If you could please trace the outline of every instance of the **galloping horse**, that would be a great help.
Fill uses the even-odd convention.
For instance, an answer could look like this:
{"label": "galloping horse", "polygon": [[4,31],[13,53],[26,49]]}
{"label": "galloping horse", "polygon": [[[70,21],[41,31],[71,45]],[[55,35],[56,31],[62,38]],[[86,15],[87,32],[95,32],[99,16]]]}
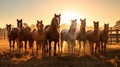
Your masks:
{"label": "galloping horse", "polygon": [[70,43],[72,46],[72,53],[74,53],[74,49],[76,37],[76,31],[77,25],[76,21],[78,20],[74,19],[76,20],[71,20],[71,24],[69,30],[67,29],[63,29],[61,32],[61,54],[62,52],[63,41],[66,41],[68,44],[68,57],[70,54]]}
{"label": "galloping horse", "polygon": [[[9,44],[10,48],[11,51],[12,48],[12,46],[14,51],[14,45],[17,38],[18,30],[17,28],[11,28],[11,24],[7,25],[9,24],[6,24],[7,29],[7,33],[9,41],[10,46]],[[13,46],[12,44],[13,41]]]}
{"label": "galloping horse", "polygon": [[81,41],[83,41],[84,53],[85,55],[85,46],[87,38],[86,31],[85,26],[86,28],[86,17],[84,20],[80,19],[81,23],[80,29],[77,33],[77,39],[79,43],[79,51],[80,53],[81,45]]}
{"label": "galloping horse", "polygon": [[31,30],[30,27],[26,27],[24,28],[22,24],[22,19],[20,20],[17,19],[17,26],[19,31],[18,32],[18,36],[19,48],[21,47],[22,43],[23,40],[25,43],[24,48],[25,46],[25,52],[27,48],[27,41],[29,41],[29,45],[31,45],[33,41],[32,36]]}
{"label": "galloping horse", "polygon": [[100,31],[100,44],[102,52],[103,53],[105,54],[106,52],[106,45],[108,41],[108,37],[109,29],[109,24],[104,24],[104,30]]}
{"label": "galloping horse", "polygon": [[[91,54],[93,54],[94,44],[95,43],[96,43],[95,50],[95,54],[98,46],[99,49],[99,41],[100,36],[99,29],[99,21],[97,22],[94,21],[93,24],[94,22],[94,30],[92,31],[93,30],[88,30],[86,34],[87,34],[87,38],[89,42],[90,46]],[[99,51],[100,51],[101,50],[99,50]]]}
{"label": "galloping horse", "polygon": [[57,42],[59,47],[59,31],[58,30],[60,26],[60,18],[61,14],[57,15],[55,14],[51,22],[51,24],[46,26],[45,28],[46,32],[47,40],[49,43],[49,57],[51,54],[51,42],[54,41],[54,55],[56,55],[56,46]]}
{"label": "galloping horse", "polygon": [[42,51],[43,53],[44,47],[45,49],[46,36],[43,23],[42,24],[43,21],[42,20],[40,21],[37,20],[37,25],[36,23],[37,30],[33,30],[32,35],[32,36],[34,40],[35,42],[36,40],[37,50],[37,55],[38,53],[38,48],[40,48],[41,50],[41,46],[43,50]]}

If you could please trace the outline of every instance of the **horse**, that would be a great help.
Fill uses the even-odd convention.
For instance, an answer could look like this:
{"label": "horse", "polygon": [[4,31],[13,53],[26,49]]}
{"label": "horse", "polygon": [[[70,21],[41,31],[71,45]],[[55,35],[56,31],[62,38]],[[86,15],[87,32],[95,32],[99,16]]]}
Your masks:
{"label": "horse", "polygon": [[109,24],[104,24],[104,30],[100,31],[100,44],[102,53],[105,54],[106,52],[106,47],[108,40],[109,27]]}
{"label": "horse", "polygon": [[76,37],[77,35],[76,34],[77,22],[76,21],[78,20],[74,19],[76,20],[71,20],[71,24],[69,29],[63,29],[61,32],[61,52],[62,54],[63,41],[66,41],[68,44],[68,56],[70,56],[70,43],[72,46],[72,53],[74,53],[74,49]]}
{"label": "horse", "polygon": [[7,32],[7,34],[9,42],[10,52],[13,46],[13,51],[14,49],[14,45],[17,38],[18,30],[17,28],[11,28],[11,24],[6,24]]}
{"label": "horse", "polygon": [[46,37],[46,36],[44,28],[44,24],[42,22],[44,21],[40,20],[42,21],[37,20],[37,25],[36,23],[37,30],[33,30],[32,33],[33,40],[36,41],[37,49],[37,53],[38,55],[38,50],[40,47],[40,50],[42,46],[42,54],[45,47]]}
{"label": "horse", "polygon": [[85,46],[87,38],[86,31],[85,26],[86,28],[86,17],[84,20],[80,19],[81,23],[80,29],[77,33],[77,39],[75,40],[78,40],[79,44],[79,52],[80,54],[81,44],[82,40],[83,42],[84,53],[85,55]]}
{"label": "horse", "polygon": [[54,41],[54,56],[56,56],[56,46],[58,42],[58,48],[59,46],[59,34],[60,22],[60,18],[61,14],[58,15],[54,14],[54,16],[51,21],[51,24],[50,25],[46,25],[45,28],[46,33],[47,41],[49,45],[49,56],[51,56],[51,42]]}
{"label": "horse", "polygon": [[[94,48],[94,42],[96,44],[95,47],[95,54],[98,46],[99,49],[99,41],[100,37],[99,28],[99,21],[95,22],[96,21],[93,21],[94,25],[94,30],[88,30],[86,34],[87,36],[87,38],[89,42],[91,53],[92,54],[93,54]],[[100,49],[99,50],[100,52]]]}
{"label": "horse", "polygon": [[27,46],[27,41],[29,41],[29,45],[32,45],[33,41],[31,30],[31,28],[29,27],[23,27],[22,19],[20,20],[17,19],[17,23],[18,33],[18,37],[19,49],[22,47],[23,43],[22,44],[23,40],[25,44],[24,47],[26,52]]}

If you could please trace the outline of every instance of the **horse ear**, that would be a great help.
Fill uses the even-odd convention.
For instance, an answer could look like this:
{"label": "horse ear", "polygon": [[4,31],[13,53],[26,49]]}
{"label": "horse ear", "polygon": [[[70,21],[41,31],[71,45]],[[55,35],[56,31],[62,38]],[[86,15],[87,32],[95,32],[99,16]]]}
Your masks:
{"label": "horse ear", "polygon": [[18,18],[17,21],[19,21]]}
{"label": "horse ear", "polygon": [[84,20],[86,21],[86,17]]}
{"label": "horse ear", "polygon": [[22,23],[22,18],[21,21]]}
{"label": "horse ear", "polygon": [[39,20],[36,21],[39,22]]}
{"label": "horse ear", "polygon": [[8,26],[8,24],[5,25]]}
{"label": "horse ear", "polygon": [[58,15],[61,16],[61,14]]}
{"label": "horse ear", "polygon": [[82,19],[79,20],[82,21]]}
{"label": "horse ear", "polygon": [[43,20],[40,21],[43,22]]}
{"label": "horse ear", "polygon": [[54,15],[56,18],[56,13]]}
{"label": "horse ear", "polygon": [[75,23],[77,20],[78,19],[75,19]]}
{"label": "horse ear", "polygon": [[99,21],[98,22],[99,24]]}

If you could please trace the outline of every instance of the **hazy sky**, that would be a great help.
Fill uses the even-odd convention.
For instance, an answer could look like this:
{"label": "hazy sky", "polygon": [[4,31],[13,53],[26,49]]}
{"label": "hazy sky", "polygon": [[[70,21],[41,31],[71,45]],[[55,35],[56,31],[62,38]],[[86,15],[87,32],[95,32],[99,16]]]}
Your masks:
{"label": "hazy sky", "polygon": [[108,23],[111,25],[109,26],[114,26],[116,21],[120,20],[120,0],[0,0],[0,27],[5,27],[6,24],[11,24],[15,26],[15,28],[17,23],[16,19],[23,19],[23,22],[29,24],[29,25],[34,24],[36,24],[36,21],[39,20],[43,20],[44,24],[50,24],[51,20],[55,13],[57,14],[61,13],[61,23],[70,23],[70,19],[68,21],[67,17],[74,16],[72,18],[74,19],[74,17],[78,19],[78,23],[80,23],[79,20],[81,18],[86,18],[87,20],[87,24],[88,26],[93,25],[93,21],[100,21],[100,26],[103,26],[104,23]]}

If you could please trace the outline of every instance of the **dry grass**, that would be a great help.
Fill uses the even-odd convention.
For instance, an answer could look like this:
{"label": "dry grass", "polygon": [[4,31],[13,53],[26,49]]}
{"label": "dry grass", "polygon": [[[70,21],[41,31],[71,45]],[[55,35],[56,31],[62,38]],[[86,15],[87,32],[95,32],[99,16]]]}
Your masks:
{"label": "dry grass", "polygon": [[107,46],[107,53],[106,55],[102,55],[99,53],[98,53],[95,55],[90,55],[89,47],[88,47],[89,45],[86,46],[86,54],[84,55],[81,50],[81,54],[79,56],[78,45],[76,45],[75,55],[73,56],[74,55],[70,56],[67,56],[67,45],[64,45],[64,52],[62,56],[58,56],[52,57],[49,58],[48,56],[44,56],[38,55],[40,56],[32,55],[30,54],[29,50],[25,53],[17,54],[17,53],[16,51],[14,55],[11,55],[9,49],[9,45],[8,41],[4,40],[0,40],[0,67],[120,67],[120,44],[112,44]]}

